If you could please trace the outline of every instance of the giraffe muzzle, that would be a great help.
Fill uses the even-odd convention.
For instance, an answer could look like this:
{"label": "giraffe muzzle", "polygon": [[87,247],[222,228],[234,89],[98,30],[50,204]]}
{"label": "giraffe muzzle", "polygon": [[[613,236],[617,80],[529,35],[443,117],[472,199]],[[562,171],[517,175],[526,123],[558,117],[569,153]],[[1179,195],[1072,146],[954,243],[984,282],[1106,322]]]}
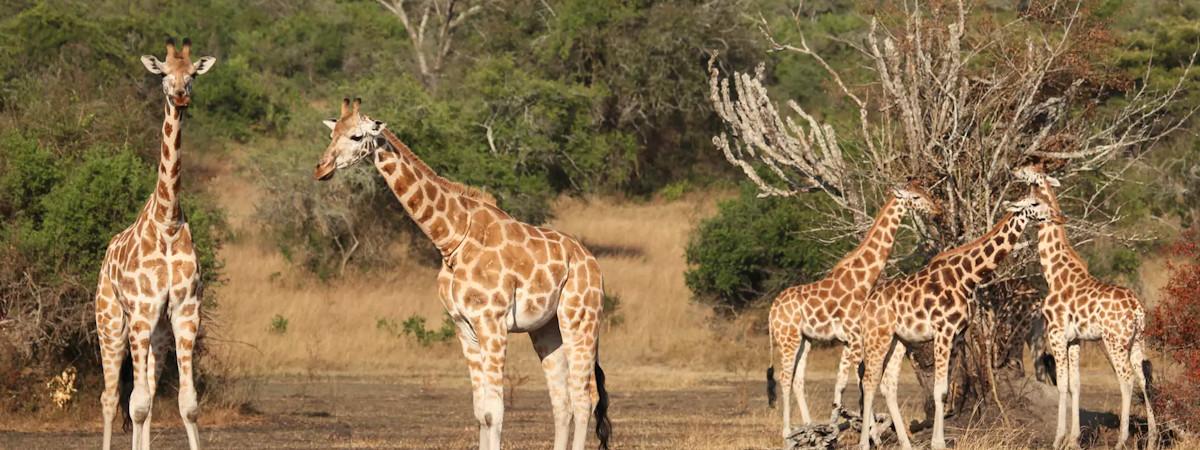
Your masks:
{"label": "giraffe muzzle", "polygon": [[325,181],[330,179],[333,177],[336,167],[333,163],[326,163],[322,162],[317,165],[314,174],[314,179],[321,181]]}
{"label": "giraffe muzzle", "polygon": [[171,98],[176,107],[187,107],[190,103],[190,96],[176,95]]}

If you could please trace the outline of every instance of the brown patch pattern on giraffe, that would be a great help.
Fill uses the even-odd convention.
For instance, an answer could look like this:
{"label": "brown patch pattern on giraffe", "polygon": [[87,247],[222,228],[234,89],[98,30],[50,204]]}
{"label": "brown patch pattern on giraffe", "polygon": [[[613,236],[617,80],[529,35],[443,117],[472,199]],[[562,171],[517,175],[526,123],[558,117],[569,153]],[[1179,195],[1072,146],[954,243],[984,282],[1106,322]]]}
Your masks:
{"label": "brown patch pattern on giraffe", "polygon": [[[376,166],[403,208],[442,253],[443,263],[437,282],[440,299],[457,326],[474,393],[475,410],[480,430],[480,448],[499,448],[503,417],[503,371],[509,335],[513,332],[529,332],[546,374],[555,418],[555,447],[564,448],[569,434],[573,434],[573,449],[582,450],[593,409],[601,425],[598,430],[607,429],[606,394],[601,383],[597,353],[600,315],[603,307],[603,284],[598,262],[579,241],[552,229],[521,223],[497,207],[493,197],[479,190],[442,178],[381,124],[358,113],[359,102],[344,101],[339,119],[331,124],[331,142],[313,174],[316,179],[328,179],[343,161],[372,155]],[[607,432],[600,431],[602,446],[606,445]]]}
{"label": "brown patch pattern on giraffe", "polygon": [[994,271],[1002,259],[1008,254],[1028,223],[1050,219],[1050,212],[1047,206],[1032,196],[1020,202],[985,234],[971,242],[937,255],[922,269],[908,276],[882,282],[869,295],[862,315],[864,361],[863,396],[864,425],[860,438],[860,447],[868,449],[873,417],[872,406],[877,388],[883,391],[902,448],[911,447],[896,396],[901,363],[906,352],[906,345],[932,341],[934,345],[934,429],[931,447],[938,449],[945,448],[944,427],[944,396],[946,392],[950,355],[955,336],[962,332],[970,320],[975,287]]}
{"label": "brown patch pattern on giraffe", "polygon": [[841,404],[841,394],[861,355],[858,321],[867,295],[885,266],[898,228],[907,208],[935,215],[940,212],[940,206],[919,184],[911,183],[904,188],[897,189],[877,214],[873,224],[858,247],[841,259],[824,279],[808,284],[790,287],[777,296],[770,309],[769,326],[772,343],[780,351],[778,381],[783,391],[783,433],[785,437],[791,432],[791,394],[794,390],[803,422],[812,423],[804,391],[804,378],[807,356],[812,341],[837,341],[844,344],[834,391],[834,415]]}

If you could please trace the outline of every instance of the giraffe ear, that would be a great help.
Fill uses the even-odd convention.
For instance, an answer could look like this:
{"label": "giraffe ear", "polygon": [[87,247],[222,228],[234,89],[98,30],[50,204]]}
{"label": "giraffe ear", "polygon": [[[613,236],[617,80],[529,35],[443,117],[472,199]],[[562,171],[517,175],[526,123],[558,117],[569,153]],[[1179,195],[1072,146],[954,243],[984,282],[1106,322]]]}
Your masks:
{"label": "giraffe ear", "polygon": [[336,127],[337,123],[337,119],[326,119],[321,122],[324,124],[332,130]]}
{"label": "giraffe ear", "polygon": [[157,75],[162,75],[164,71],[161,63],[155,56],[151,55],[142,55],[141,60],[146,69],[150,72]]}
{"label": "giraffe ear", "polygon": [[1045,176],[1045,179],[1050,186],[1054,187],[1058,187],[1060,186],[1060,182],[1056,178],[1049,176]]}
{"label": "giraffe ear", "polygon": [[196,75],[200,75],[205,73],[214,66],[217,58],[210,56],[206,56],[201,58],[193,64],[193,71]]}

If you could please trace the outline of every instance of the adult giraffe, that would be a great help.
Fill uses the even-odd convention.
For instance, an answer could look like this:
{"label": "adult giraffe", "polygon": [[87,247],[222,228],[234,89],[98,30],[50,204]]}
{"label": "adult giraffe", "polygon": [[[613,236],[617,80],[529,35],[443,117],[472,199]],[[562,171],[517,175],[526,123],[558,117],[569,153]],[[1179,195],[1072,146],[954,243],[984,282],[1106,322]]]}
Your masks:
{"label": "adult giraffe", "polygon": [[148,71],[162,76],[162,90],[166,96],[157,186],[133,224],[112,238],[101,267],[95,303],[95,313],[105,384],[101,399],[104,422],[103,449],[111,448],[112,423],[117,409],[120,370],[128,347],[133,367],[133,388],[127,409],[133,425],[132,448],[146,450],[150,447],[151,405],[173,333],[179,373],[178,401],[190,448],[196,450],[199,446],[196,419],[199,413],[192,366],[193,348],[200,321],[199,309],[201,304],[200,270],[190,230],[179,202],[181,125],[185,110],[190,103],[192,79],[208,71],[215,64],[215,57],[203,57],[193,63],[190,58],[190,41],[186,38],[178,51],[172,38],[166,41],[166,61],[148,55],[140,58]]}
{"label": "adult giraffe", "polygon": [[944,428],[944,399],[948,386],[948,370],[954,340],[967,326],[973,313],[975,288],[991,273],[1012,249],[1029,223],[1062,219],[1046,200],[1035,194],[1007,205],[1008,213],[984,235],[966,244],[937,255],[922,269],[908,276],[879,283],[866,300],[861,323],[864,355],[862,427],[859,446],[864,450],[869,450],[871,431],[874,420],[872,407],[876,389],[880,383],[902,448],[911,448],[896,396],[900,370],[907,344],[933,341],[935,366],[933,395],[935,408],[932,449],[945,449]]}
{"label": "adult giraffe", "polygon": [[[790,287],[779,294],[770,308],[769,327],[772,344],[780,349],[780,371],[779,382],[783,384],[783,434],[785,438],[791,433],[790,393],[794,389],[804,425],[811,421],[804,390],[806,360],[811,348],[811,341],[838,341],[844,344],[834,389],[833,416],[841,405],[841,396],[851,372],[862,359],[858,323],[863,303],[887,262],[897,231],[907,210],[912,209],[927,215],[935,216],[941,214],[941,205],[915,180],[894,189],[887,202],[882,206],[859,246],[841,259],[824,279],[812,283]],[[774,398],[774,371],[772,366],[767,373],[769,400]]]}
{"label": "adult giraffe", "polygon": [[[1038,232],[1038,254],[1048,288],[1041,312],[1045,321],[1045,342],[1055,361],[1055,379],[1059,392],[1058,420],[1054,445],[1057,449],[1064,444],[1077,445],[1080,433],[1079,398],[1080,379],[1079,362],[1081,341],[1102,340],[1119,383],[1122,399],[1120,417],[1118,447],[1124,446],[1129,434],[1129,420],[1132,389],[1135,381],[1144,396],[1148,425],[1148,448],[1154,448],[1157,437],[1157,428],[1148,391],[1151,376],[1150,363],[1144,360],[1145,310],[1132,290],[1105,283],[1090,276],[1086,263],[1074,250],[1067,237],[1065,227],[1058,223],[1043,223]],[[1059,181],[1046,174],[1042,163],[1020,166],[1013,173],[1016,180],[1030,185],[1032,190],[1049,200],[1055,212],[1060,210],[1053,187],[1059,186]],[[1069,391],[1071,399],[1069,439],[1067,435],[1067,401]]]}
{"label": "adult giraffe", "polygon": [[360,99],[342,101],[340,117],[323,122],[331,129],[331,142],[314,170],[315,179],[329,180],[335,172],[370,156],[398,200],[442,255],[442,267],[438,277],[438,290],[445,309],[457,325],[458,334],[471,376],[475,415],[479,423],[479,450],[500,449],[504,407],[502,378],[509,333],[527,331],[542,362],[549,388],[555,423],[555,450],[567,449],[569,427],[574,420],[573,449],[583,450],[590,416],[594,414],[600,447],[607,449],[611,426],[607,417],[608,400],[598,356],[598,342],[603,293],[602,279],[597,260],[577,240],[551,229],[522,223],[498,208],[489,195],[439,176],[380,122],[360,113]]}

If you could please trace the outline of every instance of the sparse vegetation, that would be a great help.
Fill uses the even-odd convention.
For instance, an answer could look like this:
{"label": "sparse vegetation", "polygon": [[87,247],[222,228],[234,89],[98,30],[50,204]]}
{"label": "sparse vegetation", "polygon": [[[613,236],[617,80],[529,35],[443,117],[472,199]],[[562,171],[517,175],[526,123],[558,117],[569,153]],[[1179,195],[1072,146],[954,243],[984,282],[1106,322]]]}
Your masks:
{"label": "sparse vegetation", "polygon": [[288,326],[289,322],[287,318],[286,318],[281,315],[277,314],[271,318],[271,322],[269,328],[270,332],[277,335],[281,335],[285,334],[288,330]]}
{"label": "sparse vegetation", "polygon": [[410,316],[399,324],[393,319],[381,318],[377,319],[376,328],[394,337],[398,337],[402,335],[411,337],[422,346],[427,347],[435,343],[446,342],[455,336],[455,324],[448,314],[443,314],[443,320],[439,328],[435,330],[426,329],[426,317],[415,315]]}

